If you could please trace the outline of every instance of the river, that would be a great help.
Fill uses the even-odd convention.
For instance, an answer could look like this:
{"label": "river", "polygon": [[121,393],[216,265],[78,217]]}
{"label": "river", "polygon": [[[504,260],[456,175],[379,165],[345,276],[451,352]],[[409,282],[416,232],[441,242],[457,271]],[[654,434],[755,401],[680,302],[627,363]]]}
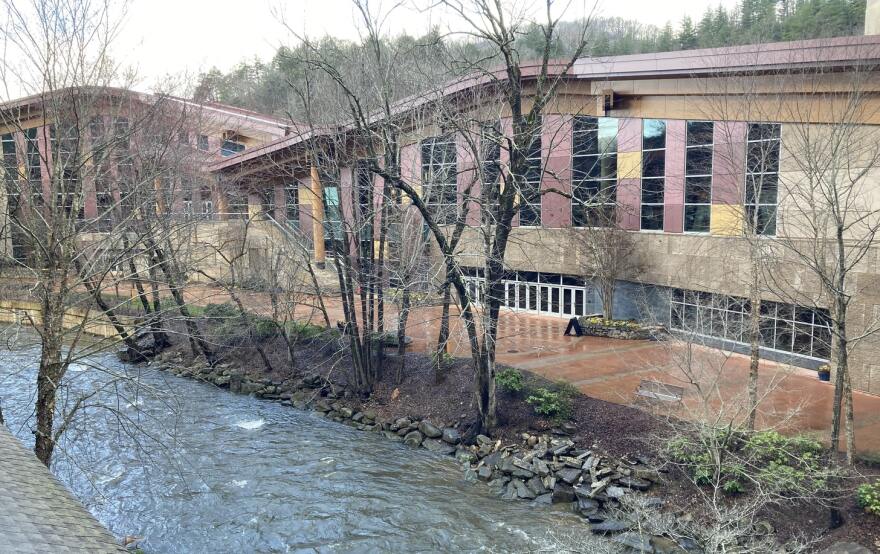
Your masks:
{"label": "river", "polygon": [[[90,511],[116,535],[145,536],[141,546],[145,552],[529,552],[558,550],[560,537],[577,542],[585,551],[593,551],[589,530],[580,518],[566,511],[501,500],[489,493],[485,484],[465,482],[461,469],[449,458],[410,448],[372,433],[365,433],[277,403],[242,396],[155,370],[124,365],[109,354],[101,354],[73,366],[67,377],[71,391],[100,390],[60,443],[52,469]],[[0,351],[0,398],[9,428],[29,446],[33,441],[30,430],[37,350],[29,348]]]}

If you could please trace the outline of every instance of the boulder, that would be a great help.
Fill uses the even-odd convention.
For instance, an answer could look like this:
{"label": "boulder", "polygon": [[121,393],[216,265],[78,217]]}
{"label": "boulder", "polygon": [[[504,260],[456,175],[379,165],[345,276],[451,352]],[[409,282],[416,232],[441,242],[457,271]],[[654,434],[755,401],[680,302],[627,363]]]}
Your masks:
{"label": "boulder", "polygon": [[484,465],[478,468],[477,472],[477,476],[480,480],[488,482],[491,478],[493,473],[491,469]]}
{"label": "boulder", "polygon": [[461,442],[461,435],[457,429],[447,427],[442,430],[442,440],[449,444],[456,445]]}
{"label": "boulder", "polygon": [[626,489],[621,487],[614,486],[610,486],[605,490],[605,494],[610,498],[615,499],[619,499],[626,495]]}
{"label": "boulder", "polygon": [[567,484],[558,481],[553,488],[552,493],[552,502],[553,504],[574,502],[575,497],[574,488]]}
{"label": "boulder", "polygon": [[504,486],[503,492],[501,498],[505,500],[515,500],[517,497],[517,490],[515,486],[511,481]]}
{"label": "boulder", "polygon": [[424,435],[429,438],[438,438],[442,436],[442,431],[427,420],[424,420],[418,424],[418,430]]}
{"label": "boulder", "polygon": [[419,431],[415,430],[410,432],[405,435],[403,439],[404,443],[408,445],[413,447],[417,447],[421,445],[424,439],[423,435]]}
{"label": "boulder", "polygon": [[534,501],[537,504],[548,505],[552,504],[552,493],[548,493],[537,496]]}
{"label": "boulder", "polygon": [[532,491],[526,485],[522,480],[518,479],[514,479],[510,482],[515,488],[517,497],[523,499],[534,499],[537,495]]}
{"label": "boulder", "polygon": [[377,419],[377,414],[375,410],[374,410],[369,409],[364,411],[364,419],[368,420],[371,422],[375,422]]}
{"label": "boulder", "polygon": [[398,418],[392,425],[390,430],[395,431],[402,429],[408,428],[412,421],[408,418]]}
{"label": "boulder", "polygon": [[578,495],[576,508],[579,513],[584,516],[589,516],[597,513],[600,507],[599,501],[593,499],[587,498],[583,498]]}
{"label": "boulder", "polygon": [[612,541],[625,546],[632,552],[654,553],[654,549],[651,544],[649,536],[640,533],[632,532],[624,532],[611,539]]}
{"label": "boulder", "polygon": [[427,438],[422,441],[422,446],[431,451],[434,452],[446,455],[452,455],[455,451],[455,447],[436,438]]}
{"label": "boulder", "polygon": [[537,496],[543,495],[548,492],[542,481],[539,477],[536,476],[531,478],[526,481],[526,486]]}
{"label": "boulder", "polygon": [[356,422],[363,422],[364,418],[364,416],[363,412],[357,412],[352,416],[352,420]]}
{"label": "boulder", "polygon": [[556,477],[561,480],[570,485],[574,484],[578,479],[581,475],[581,470],[573,468],[567,467],[560,470],[556,473]]}
{"label": "boulder", "polygon": [[354,415],[352,409],[348,407],[343,406],[338,409],[340,416],[346,419],[350,419]]}

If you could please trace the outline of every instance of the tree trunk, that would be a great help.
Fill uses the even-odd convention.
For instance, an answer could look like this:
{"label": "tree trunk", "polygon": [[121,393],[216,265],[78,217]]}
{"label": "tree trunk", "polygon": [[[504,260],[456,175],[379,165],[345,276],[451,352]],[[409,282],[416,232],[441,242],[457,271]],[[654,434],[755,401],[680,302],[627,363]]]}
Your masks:
{"label": "tree trunk", "polygon": [[62,361],[63,333],[63,301],[48,298],[43,300],[41,333],[42,337],[41,354],[37,378],[37,397],[35,406],[36,426],[34,451],[37,458],[46,466],[50,466],[55,445],[54,438],[54,421],[57,392],[64,374],[65,367]]}
{"label": "tree trunk", "polygon": [[612,320],[613,318],[614,283],[612,280],[610,283],[603,281],[602,286],[603,318],[607,320]]}
{"label": "tree trunk", "polygon": [[443,286],[442,307],[442,311],[435,357],[435,382],[441,382],[445,375],[443,364],[445,356],[448,351],[449,323],[449,317],[451,297],[451,288],[448,278]]}
{"label": "tree trunk", "polygon": [[748,391],[749,401],[749,408],[747,426],[749,431],[755,431],[757,413],[758,399],[758,387],[760,352],[760,309],[761,299],[753,285],[750,297],[750,312],[749,333],[750,357]]}
{"label": "tree trunk", "polygon": [[397,353],[399,361],[396,379],[397,384],[401,383],[405,365],[406,337],[406,327],[409,315],[411,298],[409,286],[404,286],[402,293],[401,310],[398,319],[398,328],[397,333],[398,349]]}

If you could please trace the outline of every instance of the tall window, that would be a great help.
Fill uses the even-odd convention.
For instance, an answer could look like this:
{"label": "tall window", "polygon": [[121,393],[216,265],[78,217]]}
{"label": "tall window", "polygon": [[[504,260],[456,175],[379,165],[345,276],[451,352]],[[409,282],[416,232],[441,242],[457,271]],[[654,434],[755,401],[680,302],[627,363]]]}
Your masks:
{"label": "tall window", "polygon": [[614,118],[575,117],[573,129],[573,145],[572,160],[573,168],[572,191],[572,225],[578,227],[599,227],[612,225],[615,220],[616,190],[617,184],[617,143],[618,121]]}
{"label": "tall window", "polygon": [[2,168],[4,172],[4,178],[7,183],[15,183],[18,173],[18,165],[15,138],[13,133],[0,135],[0,149],[2,149]]}
{"label": "tall window", "polygon": [[208,220],[213,219],[214,209],[212,194],[210,187],[204,185],[199,188],[199,195],[201,206],[201,218]]}
{"label": "tall window", "polygon": [[299,211],[298,188],[298,182],[294,180],[284,183],[285,201],[285,211],[286,221],[288,225],[296,227],[299,223]]}
{"label": "tall window", "polygon": [[197,148],[202,151],[208,151],[209,147],[209,138],[207,135],[199,134],[197,137]]}
{"label": "tall window", "polygon": [[540,192],[542,175],[542,120],[538,119],[537,125],[534,131],[526,153],[526,171],[520,186],[519,213],[520,218],[519,222],[520,226],[541,226],[541,196]]}
{"label": "tall window", "polygon": [[483,168],[485,173],[484,177],[485,183],[496,184],[500,176],[500,163],[501,143],[502,137],[500,127],[498,123],[486,123],[481,126],[481,141],[480,146]]}
{"label": "tall window", "polygon": [[424,187],[425,203],[438,224],[450,224],[455,221],[457,208],[457,168],[456,145],[452,135],[443,135],[422,140],[421,148],[422,183]]}
{"label": "tall window", "polygon": [[697,121],[688,121],[686,135],[685,183],[684,198],[684,232],[706,233],[710,231],[711,211],[712,163],[714,144],[713,134],[714,126],[713,122]]}
{"label": "tall window", "polygon": [[664,221],[665,150],[666,140],[666,121],[646,119],[643,123],[642,142],[641,212],[641,230],[662,230]]}
{"label": "tall window", "polygon": [[37,128],[32,128],[24,131],[24,135],[26,143],[26,173],[28,180],[33,184],[41,183],[41,161],[38,143],[38,132]]}
{"label": "tall window", "polygon": [[104,119],[100,116],[96,116],[89,122],[90,148],[94,174],[97,216],[101,224],[109,224],[113,200],[111,186],[112,178],[110,172],[110,165],[108,161],[106,132]]}
{"label": "tall window", "polygon": [[778,176],[780,153],[780,124],[749,124],[747,140],[747,159],[745,193],[746,224],[753,233],[764,235],[775,235],[778,191]]}
{"label": "tall window", "polygon": [[324,221],[325,235],[325,250],[328,252],[335,252],[336,244],[341,248],[345,248],[344,244],[342,216],[340,206],[338,182],[335,178],[328,173],[321,174],[321,182],[323,186],[323,196],[325,215]]}
{"label": "tall window", "polygon": [[10,214],[14,212],[18,208],[20,196],[19,194],[20,190],[17,182],[18,178],[18,165],[15,140],[15,135],[11,133],[0,136],[0,151],[2,151],[2,168],[7,200],[7,209]]}

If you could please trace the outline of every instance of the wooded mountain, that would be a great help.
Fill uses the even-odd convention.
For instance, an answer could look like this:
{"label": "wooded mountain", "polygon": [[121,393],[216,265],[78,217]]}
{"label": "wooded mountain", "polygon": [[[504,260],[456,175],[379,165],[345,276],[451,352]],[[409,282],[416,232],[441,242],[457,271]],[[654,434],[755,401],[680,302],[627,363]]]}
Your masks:
{"label": "wooded mountain", "polygon": [[[619,17],[594,19],[591,24],[592,41],[589,55],[597,57],[805,39],[862,34],[866,0],[741,0],[732,9],[710,5],[698,22],[686,16],[675,25],[668,23],[662,28]],[[302,110],[290,84],[304,81],[308,53],[301,45],[294,49],[280,48],[271,61],[244,61],[226,74],[215,68],[201,75],[193,94],[197,101],[216,101],[275,115],[296,117]],[[402,69],[408,67],[413,70],[412,82],[395,89],[409,94],[432,87],[448,79],[449,75],[467,73],[472,67],[471,62],[493,57],[494,53],[486,45],[442,36],[437,30],[417,38],[404,34],[388,39],[389,51],[394,52]],[[322,52],[331,54],[344,67],[345,63],[356,63],[360,44],[326,36],[318,45]],[[522,59],[539,57],[538,47],[543,43],[540,27],[532,26],[523,29],[519,39],[519,52]],[[565,56],[576,44],[580,21],[561,24],[553,56]]]}

